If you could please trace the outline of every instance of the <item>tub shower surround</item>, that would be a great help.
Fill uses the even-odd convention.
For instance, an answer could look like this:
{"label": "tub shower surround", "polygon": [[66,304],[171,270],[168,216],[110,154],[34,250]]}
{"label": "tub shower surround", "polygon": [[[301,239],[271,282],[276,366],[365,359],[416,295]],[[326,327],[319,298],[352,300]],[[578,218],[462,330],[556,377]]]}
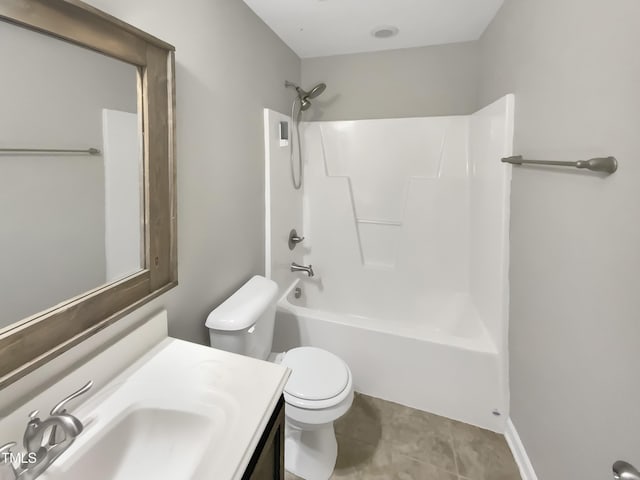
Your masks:
{"label": "tub shower surround", "polygon": [[[508,244],[510,168],[499,161],[512,153],[514,96],[509,95],[470,116],[435,117],[303,123],[304,183],[301,215],[293,209],[280,212],[273,207],[293,197],[284,184],[271,177],[268,203],[272,226],[288,224],[295,228],[302,224],[303,248],[293,254],[276,247],[275,231],[268,259],[268,271],[284,272],[293,258],[314,266],[316,277],[276,276],[282,290],[275,339],[279,351],[298,345],[312,345],[327,349],[342,357],[352,369],[357,391],[497,431],[503,431],[508,412],[506,341],[508,318]],[[275,165],[280,147],[274,135],[267,135],[268,175],[282,175],[282,165]],[[280,119],[275,113],[266,117],[266,126]],[[293,293],[297,286],[303,290],[299,299]]]}

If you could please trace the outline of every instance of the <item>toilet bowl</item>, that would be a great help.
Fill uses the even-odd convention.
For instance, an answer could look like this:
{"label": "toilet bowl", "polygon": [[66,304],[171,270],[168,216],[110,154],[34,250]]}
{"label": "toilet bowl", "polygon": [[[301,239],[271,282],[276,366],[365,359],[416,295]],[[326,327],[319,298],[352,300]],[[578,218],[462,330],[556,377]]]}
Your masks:
{"label": "toilet bowl", "polygon": [[313,347],[300,347],[291,350],[285,354],[282,364],[293,370],[291,376],[284,389],[285,407],[285,469],[307,480],[325,480],[329,478],[334,469],[337,456],[337,445],[333,423],[348,411],[353,401],[353,385],[351,373],[346,364],[338,357],[324,350]]}
{"label": "toilet bowl", "polygon": [[[351,372],[344,361],[328,351],[314,347],[305,346],[291,349],[283,355],[278,355],[282,364],[291,370],[291,375],[284,388],[285,412],[285,469],[306,480],[328,480],[334,470],[337,456],[337,445],[333,423],[348,411],[353,401],[353,382]],[[278,289],[275,282],[260,276],[254,276],[229,298],[210,313],[206,321],[212,347],[266,360],[270,355],[275,321],[275,302]]]}

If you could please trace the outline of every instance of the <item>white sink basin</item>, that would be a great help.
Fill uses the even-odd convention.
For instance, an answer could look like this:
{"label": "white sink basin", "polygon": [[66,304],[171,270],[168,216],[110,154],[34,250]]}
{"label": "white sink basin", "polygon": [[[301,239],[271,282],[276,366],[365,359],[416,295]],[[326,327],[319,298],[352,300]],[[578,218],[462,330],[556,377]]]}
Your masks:
{"label": "white sink basin", "polygon": [[288,373],[284,367],[168,338],[78,408],[70,411],[84,424],[84,429],[74,442],[41,476],[39,480],[210,480],[231,480],[240,479],[283,389]]}
{"label": "white sink basin", "polygon": [[146,479],[171,479],[188,477],[188,471],[201,463],[203,454],[215,429],[212,420],[204,416],[183,411],[148,408],[136,408],[126,414],[111,427],[101,432],[79,449],[57,468],[51,466],[47,479],[83,480]]}

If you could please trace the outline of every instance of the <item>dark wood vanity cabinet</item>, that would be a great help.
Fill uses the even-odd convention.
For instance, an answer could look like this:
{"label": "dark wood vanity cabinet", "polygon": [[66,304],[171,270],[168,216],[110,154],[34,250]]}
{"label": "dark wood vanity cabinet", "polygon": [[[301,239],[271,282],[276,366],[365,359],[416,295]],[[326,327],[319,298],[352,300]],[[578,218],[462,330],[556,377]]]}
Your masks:
{"label": "dark wood vanity cabinet", "polygon": [[284,398],[281,397],[274,411],[242,478],[244,480],[284,480],[284,437],[285,431],[284,408]]}

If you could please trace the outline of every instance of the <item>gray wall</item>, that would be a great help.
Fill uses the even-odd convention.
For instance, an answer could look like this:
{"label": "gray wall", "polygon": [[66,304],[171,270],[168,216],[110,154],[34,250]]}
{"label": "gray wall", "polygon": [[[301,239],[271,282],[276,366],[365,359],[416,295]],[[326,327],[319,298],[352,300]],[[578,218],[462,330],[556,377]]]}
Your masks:
{"label": "gray wall", "polygon": [[[635,50],[639,42],[640,3],[635,0],[508,0],[482,39],[482,69],[478,104],[473,104],[474,69],[461,59],[449,80],[464,82],[450,90],[464,92],[465,102],[449,104],[445,80],[437,83],[439,94],[415,104],[416,95],[429,95],[431,77],[443,75],[441,70],[430,65],[410,92],[404,80],[422,66],[404,61],[395,81],[381,82],[377,75],[346,73],[334,76],[331,58],[304,60],[304,85],[323,80],[336,87],[325,92],[329,99],[341,92],[340,104],[361,86],[367,93],[343,110],[336,104],[323,106],[327,119],[468,113],[508,92],[516,93],[516,151],[526,156],[557,159],[613,154],[620,158],[620,171],[608,179],[568,170],[514,169],[512,197],[511,356],[512,416],[541,480],[576,478],[591,480],[610,478],[610,463],[620,456],[640,465],[637,433],[640,429],[640,392],[638,388],[640,285],[640,225],[638,221],[640,166],[636,158],[640,149],[640,58]],[[179,256],[180,286],[112,327],[130,325],[156,309],[169,306],[172,335],[202,342],[207,341],[202,323],[207,312],[251,275],[263,271],[263,192],[264,186],[262,106],[286,112],[292,96],[282,88],[282,79],[299,80],[300,61],[240,0],[193,0],[186,2],[139,0],[92,0],[92,4],[176,44],[178,73]],[[72,364],[55,362],[39,370],[51,378]],[[92,353],[82,345],[84,356]],[[450,60],[439,63],[450,68]]]}
{"label": "gray wall", "polygon": [[[0,154],[0,217],[2,221],[0,240],[0,328],[105,283],[105,198],[103,156],[35,155],[18,155]],[[102,107],[135,112],[137,103],[136,69],[132,66],[79,47],[0,21],[0,56],[3,62],[0,95],[0,146],[8,148],[102,148]]]}
{"label": "gray wall", "polygon": [[170,335],[201,343],[209,342],[204,324],[207,314],[254,274],[264,273],[264,152],[263,107],[286,112],[293,97],[291,90],[283,88],[285,79],[300,81],[300,59],[240,0],[193,0],[177,2],[172,0],[90,0],[92,4],[176,46],[177,90],[177,141],[179,286],[149,306],[169,308]]}
{"label": "gray wall", "polygon": [[609,178],[571,170],[514,168],[512,189],[510,362],[511,416],[541,480],[600,480],[611,478],[610,466],[619,457],[640,465],[640,386],[638,371],[640,363],[640,187],[640,58],[638,54],[640,3],[636,0],[508,0],[481,39],[482,71],[479,105],[485,104],[508,92],[516,93],[515,150],[526,157],[561,160],[614,154],[620,161],[620,170]]}
{"label": "gray wall", "polygon": [[328,90],[314,101],[314,107],[305,113],[305,120],[343,120],[377,118],[450,115],[473,113],[477,102],[478,64],[478,46],[476,42],[467,42],[447,45],[305,59],[302,60],[302,79],[304,88],[308,88],[320,81],[326,82]]}

